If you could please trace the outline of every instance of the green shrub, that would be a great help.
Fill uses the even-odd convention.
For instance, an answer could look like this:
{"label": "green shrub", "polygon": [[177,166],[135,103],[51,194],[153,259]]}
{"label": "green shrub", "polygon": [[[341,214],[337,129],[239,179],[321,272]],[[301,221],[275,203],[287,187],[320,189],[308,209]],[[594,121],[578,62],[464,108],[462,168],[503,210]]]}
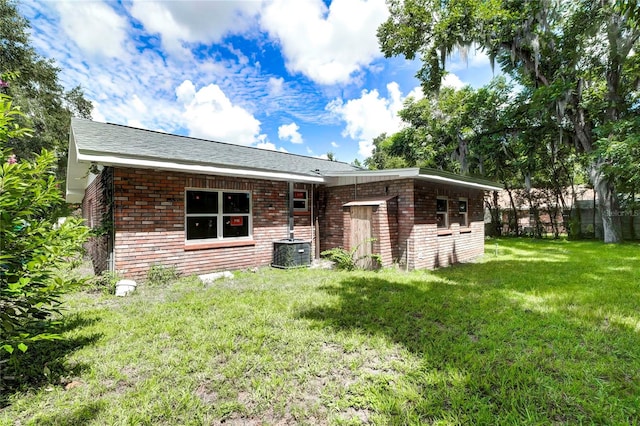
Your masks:
{"label": "green shrub", "polygon": [[115,294],[116,289],[116,285],[120,278],[116,272],[105,270],[101,274],[96,276],[92,279],[90,284],[98,291],[107,294]]}
{"label": "green shrub", "polygon": [[147,273],[147,278],[146,283],[152,286],[165,285],[170,283],[178,279],[180,275],[175,266],[166,266],[159,264],[155,264],[150,267]]}
{"label": "green shrub", "polygon": [[582,235],[581,228],[581,222],[579,218],[574,216],[569,220],[568,239],[571,240],[577,240],[581,239]]}
{"label": "green shrub", "polygon": [[356,256],[357,249],[363,244],[369,244],[376,239],[367,239],[350,250],[347,250],[341,247],[333,248],[322,252],[321,256],[333,261],[336,269],[341,270],[352,271],[360,268],[358,264],[362,259],[371,259],[373,263],[373,269],[379,269],[382,263],[382,257],[378,254],[369,254],[357,257]]}
{"label": "green shrub", "polygon": [[9,97],[0,94],[0,351],[14,353],[15,347],[23,352],[27,350],[28,343],[36,340],[60,338],[58,334],[50,331],[52,314],[60,312],[60,296],[80,280],[64,273],[63,266],[82,254],[82,245],[88,234],[88,230],[79,218],[70,218],[59,225],[52,213],[64,203],[55,176],[55,165],[57,160],[54,154],[45,150],[32,162],[20,161],[3,146],[9,138],[28,137],[27,131],[18,127],[13,120],[20,112],[13,108]]}

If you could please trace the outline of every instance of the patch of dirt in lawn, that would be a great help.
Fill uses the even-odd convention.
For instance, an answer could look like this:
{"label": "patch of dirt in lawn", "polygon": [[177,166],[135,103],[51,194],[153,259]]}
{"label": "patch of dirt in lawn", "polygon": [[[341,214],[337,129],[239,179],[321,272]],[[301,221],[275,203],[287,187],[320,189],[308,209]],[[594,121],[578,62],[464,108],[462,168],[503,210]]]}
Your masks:
{"label": "patch of dirt in lawn", "polygon": [[343,421],[348,421],[357,420],[364,424],[370,424],[370,420],[371,414],[369,410],[361,409],[357,409],[350,407],[349,408],[341,412],[338,418]]}
{"label": "patch of dirt in lawn", "polygon": [[106,387],[108,391],[116,394],[121,395],[126,393],[135,387],[137,383],[144,379],[143,375],[135,368],[131,366],[127,366],[122,369],[121,373],[125,378],[116,380],[112,379],[101,380],[102,385]]}
{"label": "patch of dirt in lawn", "polygon": [[218,396],[216,392],[212,389],[213,383],[209,381],[205,381],[199,385],[195,392],[202,402],[206,404],[213,404],[218,400]]}
{"label": "patch of dirt in lawn", "polygon": [[[282,418],[273,414],[274,411],[270,410],[259,417],[236,416],[214,423],[215,425],[242,426],[261,426],[265,425],[276,426],[282,426],[297,425],[301,422],[289,416]],[[327,423],[316,423],[314,422],[310,423],[304,422],[307,424],[322,425]]]}

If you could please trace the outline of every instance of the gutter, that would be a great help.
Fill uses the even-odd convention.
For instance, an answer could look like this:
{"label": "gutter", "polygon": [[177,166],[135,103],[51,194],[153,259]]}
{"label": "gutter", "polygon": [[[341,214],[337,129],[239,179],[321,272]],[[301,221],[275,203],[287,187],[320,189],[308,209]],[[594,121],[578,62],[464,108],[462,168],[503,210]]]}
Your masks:
{"label": "gutter", "polygon": [[171,162],[148,160],[123,158],[114,156],[106,156],[90,155],[78,153],[77,158],[77,162],[82,162],[95,163],[113,167],[122,166],[138,168],[164,170],[189,173],[196,173],[240,177],[248,177],[269,179],[283,181],[294,181],[308,183],[323,183],[325,178],[298,174],[252,170],[246,169],[218,167],[214,166],[194,165]]}

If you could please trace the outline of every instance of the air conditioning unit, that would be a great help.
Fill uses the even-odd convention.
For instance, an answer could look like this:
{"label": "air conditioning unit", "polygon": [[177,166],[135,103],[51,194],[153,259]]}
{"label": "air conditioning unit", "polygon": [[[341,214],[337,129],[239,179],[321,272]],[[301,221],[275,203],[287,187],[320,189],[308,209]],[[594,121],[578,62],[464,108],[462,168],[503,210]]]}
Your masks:
{"label": "air conditioning unit", "polygon": [[274,242],[273,258],[272,267],[288,269],[289,268],[308,267],[311,263],[311,244],[310,242],[297,239],[286,239]]}

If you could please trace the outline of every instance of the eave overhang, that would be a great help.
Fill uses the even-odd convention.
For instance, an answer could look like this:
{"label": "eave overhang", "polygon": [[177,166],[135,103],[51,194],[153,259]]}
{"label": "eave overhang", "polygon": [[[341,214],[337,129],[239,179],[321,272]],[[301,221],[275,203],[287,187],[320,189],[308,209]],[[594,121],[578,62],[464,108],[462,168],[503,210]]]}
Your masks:
{"label": "eave overhang", "polygon": [[335,186],[352,185],[401,179],[411,179],[422,180],[430,182],[489,191],[497,191],[503,189],[501,185],[490,181],[473,177],[461,176],[450,173],[428,169],[414,168],[404,168],[402,169],[370,170],[347,172],[330,172],[325,174],[325,184],[328,186]]}
{"label": "eave overhang", "polygon": [[70,137],[69,152],[67,172],[66,201],[70,203],[78,203],[82,201],[85,190],[95,176],[91,172],[91,165],[118,167],[126,167],[176,172],[193,173],[208,175],[214,175],[282,181],[291,181],[303,183],[324,183],[324,178],[319,175],[308,175],[264,170],[236,168],[194,163],[183,163],[168,161],[160,159],[150,159],[134,158],[93,152],[89,153],[84,153],[78,149],[71,131]]}

